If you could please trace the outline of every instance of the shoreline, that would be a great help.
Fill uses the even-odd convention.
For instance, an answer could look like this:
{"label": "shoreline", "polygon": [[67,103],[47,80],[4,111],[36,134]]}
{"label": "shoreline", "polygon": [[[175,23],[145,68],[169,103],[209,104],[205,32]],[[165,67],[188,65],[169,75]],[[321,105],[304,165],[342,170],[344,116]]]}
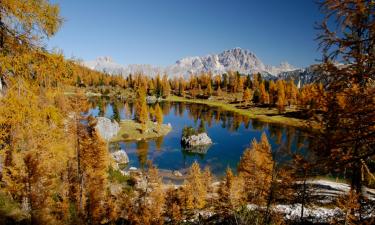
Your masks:
{"label": "shoreline", "polygon": [[[311,125],[308,120],[292,117],[288,117],[278,113],[278,111],[275,107],[271,108],[251,107],[246,109],[236,108],[242,104],[231,104],[227,102],[218,100],[194,99],[190,99],[174,95],[172,95],[164,99],[161,101],[174,102],[182,102],[189,103],[202,104],[214,107],[218,107],[226,111],[237,113],[241,115],[247,116],[251,119],[255,119],[262,122],[283,125],[294,127],[306,130],[311,131],[319,129],[319,126],[316,124]],[[117,97],[114,95],[104,95],[100,93],[92,92],[88,91],[85,93],[87,97]],[[290,109],[286,109],[285,113],[289,113],[298,112],[298,110],[292,109],[288,108]],[[122,99],[126,95],[117,96]],[[127,93],[127,89],[125,92]]]}
{"label": "shoreline", "polygon": [[[317,129],[317,126],[312,126],[314,127],[309,126],[309,122],[307,120],[283,116],[278,113],[276,108],[269,109],[254,107],[248,109],[244,109],[236,108],[237,104],[231,104],[224,102],[216,100],[192,99],[188,99],[184,97],[174,96],[174,95],[162,100],[164,101],[173,102],[182,102],[189,103],[202,104],[214,107],[219,107],[224,110],[233,112],[237,113],[241,115],[247,116],[251,119],[255,119],[263,122],[276,124],[280,124],[293,127],[310,130],[313,129]],[[290,109],[285,112],[295,112],[298,110],[290,110]]]}

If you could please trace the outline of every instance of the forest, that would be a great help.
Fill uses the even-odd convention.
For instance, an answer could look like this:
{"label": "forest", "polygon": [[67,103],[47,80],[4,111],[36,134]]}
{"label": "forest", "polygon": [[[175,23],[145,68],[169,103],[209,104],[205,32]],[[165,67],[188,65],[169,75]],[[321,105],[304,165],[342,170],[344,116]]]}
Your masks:
{"label": "forest", "polygon": [[[60,15],[59,7],[47,0],[1,0],[0,8],[0,224],[201,224],[322,224],[306,216],[312,207],[338,208],[339,212],[323,224],[375,224],[375,199],[366,191],[375,188],[375,5],[373,0],[320,0],[320,9],[324,19],[319,21],[319,35],[316,40],[322,52],[322,59],[317,69],[320,75],[316,82],[301,86],[290,80],[266,80],[259,74],[241,74],[236,71],[229,71],[224,74],[197,73],[186,79],[182,77],[170,77],[165,73],[152,78],[146,74],[115,75],[88,69],[77,60],[67,59],[61,52],[45,50],[46,41],[57,33],[64,20]],[[258,140],[254,139],[243,152],[235,172],[228,167],[223,178],[214,177],[209,167],[203,168],[195,161],[188,170],[182,185],[165,184],[159,170],[146,156],[142,160],[144,167],[135,173],[125,174],[115,168],[106,142],[95,128],[97,122],[95,118],[84,114],[91,107],[98,106],[103,115],[105,102],[91,102],[90,95],[108,96],[112,104],[122,104],[121,100],[126,100],[134,110],[134,120],[141,124],[141,133],[145,132],[147,122],[152,120],[160,130],[165,108],[160,106],[175,100],[189,102],[199,101],[207,104],[230,105],[243,114],[227,125],[229,129],[237,129],[241,122],[249,124],[248,115],[267,114],[276,116],[269,121],[284,124],[292,124],[310,131],[312,137],[308,147],[316,154],[312,159],[298,152],[290,153],[291,161],[282,165],[276,162],[274,152],[265,133]],[[314,196],[310,180],[316,176],[317,172],[328,174],[345,174],[345,182],[350,185],[348,192],[326,205]],[[204,116],[207,123],[213,119],[226,121],[225,115],[191,106],[190,109],[196,120]],[[290,220],[276,205],[299,205],[299,214]],[[162,99],[162,103],[149,106],[146,101],[147,95]],[[115,110],[113,120],[120,122],[119,112]]]}

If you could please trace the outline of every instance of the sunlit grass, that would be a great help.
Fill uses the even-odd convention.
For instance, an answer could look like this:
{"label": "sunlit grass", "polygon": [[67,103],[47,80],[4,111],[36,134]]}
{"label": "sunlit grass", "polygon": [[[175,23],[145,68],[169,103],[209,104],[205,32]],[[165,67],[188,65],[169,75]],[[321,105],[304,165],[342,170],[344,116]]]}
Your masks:
{"label": "sunlit grass", "polygon": [[[252,107],[245,109],[238,108],[235,106],[239,106],[242,104],[230,104],[224,101],[217,100],[195,99],[188,99],[183,97],[175,96],[169,96],[165,101],[178,102],[183,102],[192,103],[205,104],[210,106],[219,107],[227,111],[231,111],[243,115],[247,116],[253,119],[257,119],[261,121],[271,123],[276,123],[295,127],[308,128],[309,126],[308,121],[302,119],[287,117],[280,114],[276,108],[266,108]],[[297,110],[291,109],[287,109],[287,112],[292,112]]]}
{"label": "sunlit grass", "polygon": [[114,142],[119,141],[130,141],[135,140],[150,139],[159,137],[164,136],[169,133],[172,129],[171,127],[165,124],[162,124],[159,130],[158,125],[151,121],[147,121],[145,128],[146,132],[141,132],[142,130],[142,125],[133,120],[122,120],[119,125],[120,125],[120,130],[117,135],[117,136],[110,140]]}

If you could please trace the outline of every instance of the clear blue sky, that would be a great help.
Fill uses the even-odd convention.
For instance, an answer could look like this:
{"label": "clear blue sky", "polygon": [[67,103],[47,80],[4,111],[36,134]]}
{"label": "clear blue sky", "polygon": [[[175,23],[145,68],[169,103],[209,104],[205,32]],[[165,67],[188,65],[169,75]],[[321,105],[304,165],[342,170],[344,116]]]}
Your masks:
{"label": "clear blue sky", "polygon": [[314,39],[317,33],[314,27],[315,23],[321,19],[315,0],[51,0],[60,5],[62,17],[66,20],[57,35],[48,41],[49,48],[57,47],[62,50],[67,57],[75,56],[84,60],[92,60],[99,56],[110,56],[117,62],[123,64],[142,64],[167,65],[172,64],[178,59],[188,56],[198,56],[217,53],[230,48],[239,47],[252,51],[266,64],[277,65],[283,60],[297,66],[304,66],[314,63],[320,54],[317,48],[317,43]]}

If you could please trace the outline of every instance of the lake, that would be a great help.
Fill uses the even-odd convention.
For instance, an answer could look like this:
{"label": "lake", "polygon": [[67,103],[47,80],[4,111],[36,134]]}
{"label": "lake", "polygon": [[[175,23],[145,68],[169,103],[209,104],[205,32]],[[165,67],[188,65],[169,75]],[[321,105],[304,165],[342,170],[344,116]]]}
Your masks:
{"label": "lake", "polygon": [[[272,147],[274,160],[279,163],[284,163],[291,159],[291,153],[300,152],[305,156],[311,154],[308,150],[308,141],[309,137],[308,133],[297,128],[280,125],[264,123],[232,112],[224,111],[219,108],[200,104],[196,104],[172,102],[160,102],[164,115],[164,123],[170,123],[173,129],[169,134],[161,138],[151,140],[111,143],[110,146],[111,151],[121,149],[125,150],[129,157],[130,161],[128,167],[143,168],[149,159],[160,169],[185,171],[196,160],[202,167],[209,166],[213,174],[217,176],[223,176],[228,166],[235,171],[243,151],[250,146],[251,142],[254,138],[259,140],[263,132],[265,132]],[[213,143],[207,150],[206,154],[188,152],[183,150],[180,143],[182,133],[182,129],[186,126],[192,126],[196,129],[200,124],[203,120],[208,136],[212,139]],[[121,119],[129,119],[133,118],[134,112],[133,104],[120,101],[112,101],[108,99],[101,98],[92,102],[92,107],[89,112],[92,116],[104,116],[108,118],[113,118],[117,116]]]}

